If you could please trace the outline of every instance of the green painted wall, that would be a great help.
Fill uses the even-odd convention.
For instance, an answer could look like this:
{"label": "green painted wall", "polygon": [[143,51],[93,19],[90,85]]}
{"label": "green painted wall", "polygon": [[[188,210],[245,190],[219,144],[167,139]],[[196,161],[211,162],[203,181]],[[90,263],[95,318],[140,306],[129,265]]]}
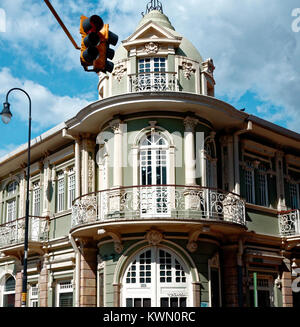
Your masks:
{"label": "green painted wall", "polygon": [[278,218],[276,214],[270,214],[253,210],[247,209],[246,212],[247,226],[249,231],[255,231],[256,233],[268,235],[277,236],[279,235],[278,222]]}

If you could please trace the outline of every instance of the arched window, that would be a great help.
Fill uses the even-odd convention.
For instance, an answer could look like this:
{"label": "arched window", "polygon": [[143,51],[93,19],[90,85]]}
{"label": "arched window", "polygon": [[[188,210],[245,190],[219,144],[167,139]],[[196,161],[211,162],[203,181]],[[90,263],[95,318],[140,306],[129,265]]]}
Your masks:
{"label": "arched window", "polygon": [[167,139],[162,132],[152,129],[149,133],[145,134],[141,139],[139,143],[139,151],[140,161],[139,159],[140,166],[139,171],[140,185],[145,187],[141,187],[140,201],[141,209],[141,214],[150,216],[154,214],[168,215],[170,211],[169,200],[169,191],[167,186],[165,186],[169,181],[169,170],[168,166],[169,158],[169,144]]}
{"label": "arched window", "polygon": [[11,276],[7,278],[4,285],[3,294],[3,307],[14,307],[15,305],[15,280],[13,276]]}
{"label": "arched window", "polygon": [[151,247],[144,250],[135,256],[127,268],[123,277],[122,300],[123,306],[132,307],[182,307],[191,306],[190,275],[185,265],[179,257],[165,249],[156,247]]}

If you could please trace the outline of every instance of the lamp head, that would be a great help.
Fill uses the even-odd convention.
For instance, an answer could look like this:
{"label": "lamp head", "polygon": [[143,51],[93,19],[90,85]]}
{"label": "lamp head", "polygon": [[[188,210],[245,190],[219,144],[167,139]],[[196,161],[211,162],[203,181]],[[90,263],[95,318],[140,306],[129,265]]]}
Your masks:
{"label": "lamp head", "polygon": [[12,114],[10,110],[10,104],[7,102],[6,101],[3,105],[3,109],[1,113],[0,113],[3,123],[8,124],[10,121],[12,117]]}

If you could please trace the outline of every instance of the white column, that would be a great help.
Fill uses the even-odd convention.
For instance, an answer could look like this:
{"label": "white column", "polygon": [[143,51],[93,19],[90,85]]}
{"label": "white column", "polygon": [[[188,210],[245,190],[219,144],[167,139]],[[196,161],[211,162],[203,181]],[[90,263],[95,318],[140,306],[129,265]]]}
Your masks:
{"label": "white column", "polygon": [[235,184],[234,191],[236,194],[240,194],[240,175],[239,152],[239,137],[238,135],[234,135],[234,180]]}
{"label": "white column", "polygon": [[276,186],[278,203],[277,208],[280,211],[285,210],[287,209],[285,200],[284,183],[283,164],[283,159],[284,153],[280,151],[275,152],[276,176]]}
{"label": "white column", "polygon": [[75,198],[79,197],[81,194],[81,157],[80,146],[81,142],[80,138],[76,138],[75,141],[75,173],[76,183],[75,194]]}
{"label": "white column", "polygon": [[20,218],[25,216],[26,212],[26,174],[24,170],[21,174],[19,188],[20,188],[19,207],[19,212],[18,217]]}
{"label": "white column", "polygon": [[42,216],[50,216],[50,194],[49,183],[51,180],[51,170],[50,166],[49,161],[50,160],[46,159],[44,161],[44,165],[43,184],[43,199]]}
{"label": "white column", "polygon": [[114,188],[118,188],[122,186],[123,184],[123,175],[122,158],[123,160],[122,151],[122,138],[123,140],[122,124],[120,119],[114,119],[110,124],[110,125],[114,132],[114,144],[113,165],[114,163],[113,170],[113,186]]}
{"label": "white column", "polygon": [[185,175],[185,184],[188,185],[195,185],[196,183],[196,172],[195,151],[194,130],[198,122],[195,118],[187,117],[184,120],[185,131],[184,136],[184,153]]}
{"label": "white column", "polygon": [[84,134],[83,136],[82,134],[82,152],[81,161],[82,175],[81,173],[82,181],[82,194],[85,194],[90,193],[95,191],[95,162],[94,158],[95,146],[95,140],[92,135],[88,134]]}

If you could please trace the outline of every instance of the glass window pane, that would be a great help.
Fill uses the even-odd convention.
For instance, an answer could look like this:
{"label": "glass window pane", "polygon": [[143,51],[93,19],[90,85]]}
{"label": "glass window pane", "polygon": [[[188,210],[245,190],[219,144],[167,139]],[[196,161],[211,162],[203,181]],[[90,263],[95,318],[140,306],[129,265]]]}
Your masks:
{"label": "glass window pane", "polygon": [[178,298],[176,297],[174,298],[170,298],[170,307],[178,307]]}
{"label": "glass window pane", "polygon": [[143,307],[151,307],[151,299],[150,298],[147,298],[143,299]]}
{"label": "glass window pane", "polygon": [[59,296],[59,307],[72,307],[73,305],[73,293],[61,293]]}
{"label": "glass window pane", "polygon": [[126,298],[126,307],[133,307],[133,299],[131,298]]}
{"label": "glass window pane", "polygon": [[165,297],[163,298],[161,298],[161,304],[160,302],[161,305],[159,306],[164,307],[169,307],[169,298]]}

